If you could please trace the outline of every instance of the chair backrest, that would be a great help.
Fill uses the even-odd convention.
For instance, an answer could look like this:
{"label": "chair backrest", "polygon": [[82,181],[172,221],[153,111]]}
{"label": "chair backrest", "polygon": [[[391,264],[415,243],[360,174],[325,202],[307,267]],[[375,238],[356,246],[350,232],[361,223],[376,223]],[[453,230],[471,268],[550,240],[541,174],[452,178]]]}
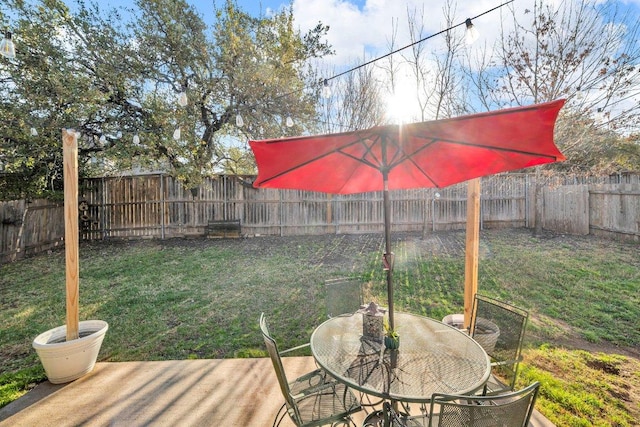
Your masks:
{"label": "chair backrest", "polygon": [[358,310],[363,303],[362,287],[360,279],[348,278],[337,278],[325,280],[326,296],[326,300],[327,316],[334,317],[342,314],[353,313]]}
{"label": "chair backrest", "polygon": [[494,396],[467,396],[440,394],[434,394],[431,399],[429,422],[429,427],[505,426],[514,427],[527,427],[532,413],[540,385],[537,381],[520,391]]}
{"label": "chair backrest", "polygon": [[263,312],[261,313],[259,323],[265,344],[273,365],[281,391],[284,397],[288,409],[296,408],[295,403],[291,395],[289,385],[281,359],[275,340],[271,336],[268,327],[266,318]]}
{"label": "chair backrest", "polygon": [[506,380],[507,389],[513,390],[515,384],[528,317],[528,312],[522,309],[488,297],[475,295],[470,328],[471,335],[485,350],[491,358],[498,375]]}

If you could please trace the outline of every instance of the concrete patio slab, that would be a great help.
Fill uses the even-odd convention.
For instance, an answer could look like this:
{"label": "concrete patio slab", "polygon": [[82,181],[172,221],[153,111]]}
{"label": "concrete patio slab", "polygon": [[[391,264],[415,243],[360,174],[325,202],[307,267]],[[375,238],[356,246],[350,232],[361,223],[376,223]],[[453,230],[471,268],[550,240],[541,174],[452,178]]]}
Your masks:
{"label": "concrete patio slab", "polygon": [[[0,427],[53,426],[59,427],[72,426],[192,426],[267,427],[272,425],[275,416],[283,402],[271,362],[268,358],[252,359],[228,359],[97,363],[92,372],[71,383],[59,385],[44,382],[19,399],[0,409]],[[282,360],[287,373],[292,379],[316,368],[312,357],[287,357]],[[536,412],[529,427],[549,427],[554,425]],[[292,422],[287,418],[281,426],[293,426]],[[363,415],[354,420],[359,426],[364,419]]]}

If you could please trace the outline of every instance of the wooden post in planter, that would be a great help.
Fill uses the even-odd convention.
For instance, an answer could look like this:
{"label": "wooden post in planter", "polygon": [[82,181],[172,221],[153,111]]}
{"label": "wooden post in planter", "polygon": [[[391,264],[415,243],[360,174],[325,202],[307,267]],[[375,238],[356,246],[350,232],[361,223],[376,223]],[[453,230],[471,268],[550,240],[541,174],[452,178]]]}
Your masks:
{"label": "wooden post in planter", "polygon": [[[62,129],[64,193],[66,285],[66,325],[56,327],[38,335],[32,343],[41,361],[48,379],[54,384],[70,382],[90,372],[94,368],[101,345],[109,325],[103,320],[86,320],[79,323],[79,273],[78,192],[77,143],[78,135],[73,129]],[[79,336],[82,329],[82,337]]]}
{"label": "wooden post in planter", "polygon": [[72,129],[62,129],[63,154],[64,186],[65,245],[66,279],[66,341],[79,339],[79,253],[78,242],[79,238],[78,225],[78,178],[77,155],[77,133]]}
{"label": "wooden post in planter", "polygon": [[465,271],[464,306],[464,328],[469,328],[471,321],[471,315],[474,297],[477,292],[478,270],[479,240],[480,196],[481,185],[479,177],[468,181],[467,217],[466,232]]}

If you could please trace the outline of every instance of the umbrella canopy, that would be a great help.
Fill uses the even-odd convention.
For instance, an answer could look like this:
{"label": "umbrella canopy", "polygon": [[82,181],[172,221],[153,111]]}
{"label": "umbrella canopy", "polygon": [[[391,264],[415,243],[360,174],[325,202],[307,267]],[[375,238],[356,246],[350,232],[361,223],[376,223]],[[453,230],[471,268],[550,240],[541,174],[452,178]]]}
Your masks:
{"label": "umbrella canopy", "polygon": [[433,121],[401,125],[379,126],[364,130],[325,135],[293,137],[249,142],[257,161],[258,175],[253,187],[308,190],[336,194],[347,194],[382,191],[384,198],[385,258],[390,324],[393,328],[393,295],[392,274],[393,264],[390,247],[389,190],[435,187],[440,188],[479,177],[564,160],[565,158],[553,142],[554,125],[564,100]]}

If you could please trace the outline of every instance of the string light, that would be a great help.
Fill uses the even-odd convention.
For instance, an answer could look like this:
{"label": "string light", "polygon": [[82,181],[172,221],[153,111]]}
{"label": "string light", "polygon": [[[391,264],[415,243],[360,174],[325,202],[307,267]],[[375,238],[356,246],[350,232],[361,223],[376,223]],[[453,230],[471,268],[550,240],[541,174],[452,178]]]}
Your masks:
{"label": "string light", "polygon": [[289,129],[290,128],[294,126],[294,122],[290,115],[289,114],[286,118],[286,125]]}
{"label": "string light", "polygon": [[140,145],[140,138],[138,134],[136,134],[138,133],[134,134],[132,141],[133,144],[137,146],[138,145]]}
{"label": "string light", "polygon": [[321,95],[323,98],[327,99],[331,97],[331,89],[330,87],[327,79],[324,79],[322,88]]}
{"label": "string light", "polygon": [[173,135],[173,139],[177,141],[181,138],[181,130],[179,127],[175,129]]}
{"label": "string light", "polygon": [[186,92],[187,91],[182,90],[178,95],[178,101],[177,101],[179,106],[184,107],[188,105],[188,98]]}
{"label": "string light", "polygon": [[236,126],[239,127],[243,127],[244,125],[244,121],[241,115],[238,113],[236,116]]}
{"label": "string light", "polygon": [[9,59],[13,59],[16,55],[15,50],[15,46],[12,40],[12,33],[6,30],[4,38],[0,42],[0,54],[5,57]]}
{"label": "string light", "polygon": [[30,135],[33,136],[38,136],[38,132],[36,128],[35,127],[31,127],[30,131]]}
{"label": "string light", "polygon": [[478,31],[473,24],[471,19],[467,18],[465,22],[466,27],[465,36],[465,41],[467,45],[471,45],[472,44],[479,38],[479,33]]}

